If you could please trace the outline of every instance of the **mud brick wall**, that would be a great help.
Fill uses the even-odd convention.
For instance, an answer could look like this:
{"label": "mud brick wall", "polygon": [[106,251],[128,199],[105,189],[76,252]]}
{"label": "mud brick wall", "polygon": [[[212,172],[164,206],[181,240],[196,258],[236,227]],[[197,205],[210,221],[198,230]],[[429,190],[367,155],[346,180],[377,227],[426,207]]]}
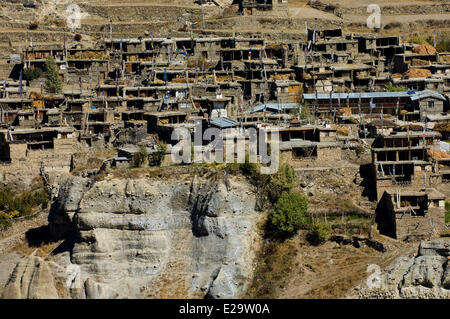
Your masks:
{"label": "mud brick wall", "polygon": [[6,164],[0,165],[0,179],[2,183],[17,186],[29,186],[33,179],[39,177],[42,164],[46,172],[50,172],[61,173],[70,171],[72,156],[79,148],[79,144],[76,138],[70,138],[68,139],[54,139],[54,149],[46,150],[27,150],[27,144],[10,144],[11,150],[11,164]]}
{"label": "mud brick wall", "polygon": [[327,161],[331,162],[334,161],[338,161],[342,159],[342,155],[341,148],[339,147],[318,147],[317,152],[317,156],[318,160],[323,161]]}
{"label": "mud brick wall", "polygon": [[432,235],[432,230],[430,222],[430,217],[428,216],[423,217],[419,216],[412,216],[408,213],[403,214],[396,214],[397,238],[399,240],[405,240],[408,236],[410,237],[421,238],[426,239]]}

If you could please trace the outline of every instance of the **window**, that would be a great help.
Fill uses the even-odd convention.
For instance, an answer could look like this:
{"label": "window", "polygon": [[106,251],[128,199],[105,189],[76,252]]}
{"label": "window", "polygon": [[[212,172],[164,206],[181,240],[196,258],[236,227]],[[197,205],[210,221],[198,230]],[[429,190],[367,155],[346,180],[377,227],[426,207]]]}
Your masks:
{"label": "window", "polygon": [[434,101],[429,101],[428,103],[428,107],[431,109],[435,108],[434,107]]}

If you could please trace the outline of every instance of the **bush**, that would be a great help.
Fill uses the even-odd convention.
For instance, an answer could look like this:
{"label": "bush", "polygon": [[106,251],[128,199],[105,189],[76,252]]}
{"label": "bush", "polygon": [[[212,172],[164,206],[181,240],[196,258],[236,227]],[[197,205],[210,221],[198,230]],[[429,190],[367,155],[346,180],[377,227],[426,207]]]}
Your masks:
{"label": "bush", "polygon": [[268,217],[266,232],[269,237],[281,239],[285,239],[291,237],[296,234],[296,233],[301,226],[305,224],[307,220],[305,216],[308,208],[308,202],[306,197],[302,194],[298,192],[284,192],[274,205]]}
{"label": "bush", "polygon": [[408,91],[408,88],[405,86],[397,86],[392,84],[394,83],[391,82],[386,85],[385,86],[386,91],[391,92],[399,92]]}
{"label": "bush", "polygon": [[138,168],[142,167],[147,162],[149,154],[148,155],[147,148],[143,145],[141,145],[139,151],[135,154],[134,154],[132,163],[133,167]]}
{"label": "bush", "polygon": [[161,141],[157,143],[157,150],[156,152],[152,154],[152,164],[158,166],[160,166],[162,163],[164,159],[167,149],[167,145]]}
{"label": "bush", "polygon": [[244,175],[248,176],[255,182],[259,179],[260,171],[260,166],[256,163],[250,163],[249,159],[249,155],[246,155],[245,162],[246,163],[240,164],[239,165],[240,170]]}
{"label": "bush", "polygon": [[307,235],[307,239],[311,244],[315,245],[319,245],[325,242],[328,238],[331,231],[331,226],[322,222],[317,222],[312,225],[312,226],[310,230]]}
{"label": "bush", "polygon": [[413,38],[413,42],[414,44],[418,44],[420,45],[425,44],[432,45],[433,41],[431,37],[430,36],[422,35],[414,35]]}
{"label": "bush", "polygon": [[39,25],[38,26],[38,22],[32,21],[34,22],[30,22],[29,25],[29,29],[31,30],[35,30],[37,29]]}
{"label": "bush", "polygon": [[359,145],[358,144],[355,148],[355,152],[357,156],[358,157],[359,157],[363,154],[365,153],[365,148],[363,146]]}
{"label": "bush", "polygon": [[436,50],[439,52],[450,52],[450,34],[448,33],[443,33],[442,35],[441,33],[436,46]]}
{"label": "bush", "polygon": [[445,221],[446,223],[450,223],[450,202],[445,202],[445,210],[446,208],[445,217]]}
{"label": "bush", "polygon": [[4,212],[0,212],[0,230],[3,230],[11,226],[13,218],[19,215],[19,212],[17,211],[13,211],[8,213]]}
{"label": "bush", "polygon": [[45,209],[49,206],[50,198],[49,194],[48,193],[45,189],[40,189],[42,190],[36,191],[33,195],[33,202],[34,204],[39,206],[43,209]]}
{"label": "bush", "polygon": [[13,193],[10,189],[0,189],[0,229],[3,228],[9,227],[11,220],[16,217],[20,217],[29,216],[33,213],[33,209],[40,206],[43,210],[48,207],[50,196],[46,190],[42,188],[32,191],[26,191],[20,194]]}
{"label": "bush", "polygon": [[[294,169],[289,165],[285,164],[281,166],[277,173],[272,175],[265,175],[260,173],[260,164],[250,163],[247,155],[245,163],[239,165],[239,169],[243,175],[247,176],[251,184],[257,188],[257,192],[259,199],[257,203],[257,207],[262,210],[268,204],[272,204],[278,201],[283,192],[290,192],[296,185],[297,178]],[[236,164],[227,164],[227,168],[230,173],[236,172]]]}
{"label": "bush", "polygon": [[37,68],[29,68],[25,69],[24,74],[25,79],[29,81],[31,81],[38,78],[42,75],[42,71],[41,69],[36,67]]}
{"label": "bush", "polygon": [[279,200],[283,193],[284,192],[288,192],[292,190],[296,185],[297,178],[294,170],[291,166],[287,165],[283,165],[276,174],[270,175],[270,179],[268,185],[267,184],[268,196],[269,200],[273,203]]}
{"label": "bush", "polygon": [[46,91],[50,93],[57,94],[62,92],[62,82],[60,78],[59,77],[59,73],[57,65],[54,59],[51,57],[46,60],[45,65],[46,70],[47,74],[47,79],[45,83],[45,87]]}
{"label": "bush", "polygon": [[301,119],[306,120],[310,119],[311,120],[313,121],[315,118],[313,114],[312,113],[311,109],[309,105],[305,104],[301,109],[300,115]]}

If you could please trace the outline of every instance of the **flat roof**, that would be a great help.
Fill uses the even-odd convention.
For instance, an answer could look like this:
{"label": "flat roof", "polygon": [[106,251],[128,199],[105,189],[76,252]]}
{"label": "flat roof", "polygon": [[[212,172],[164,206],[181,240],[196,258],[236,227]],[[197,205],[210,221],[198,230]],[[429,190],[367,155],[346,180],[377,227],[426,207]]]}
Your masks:
{"label": "flat roof", "polygon": [[231,119],[224,117],[220,117],[222,118],[216,118],[210,119],[210,124],[214,126],[216,126],[223,129],[224,128],[231,128],[237,126],[239,123]]}

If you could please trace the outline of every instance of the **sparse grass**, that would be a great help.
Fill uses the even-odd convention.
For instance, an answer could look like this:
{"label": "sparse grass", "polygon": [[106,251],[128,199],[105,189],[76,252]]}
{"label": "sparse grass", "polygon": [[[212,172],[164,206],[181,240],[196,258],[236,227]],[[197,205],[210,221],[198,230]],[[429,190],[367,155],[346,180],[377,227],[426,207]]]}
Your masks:
{"label": "sparse grass", "polygon": [[356,222],[369,223],[372,219],[372,218],[367,216],[355,214],[352,214],[348,216],[348,219],[352,222]]}
{"label": "sparse grass", "polygon": [[32,254],[32,253],[36,251],[36,256],[43,258],[45,258],[49,256],[52,252],[54,250],[60,245],[62,241],[55,242],[51,243],[42,244],[38,247],[34,247],[29,245],[28,242],[24,241],[17,245],[13,248],[13,251],[23,256],[28,256]]}
{"label": "sparse grass", "polygon": [[294,258],[297,252],[297,248],[293,241],[289,240],[282,243],[280,242],[266,242],[258,259],[259,260],[252,284],[251,285],[247,292],[247,298],[274,298],[278,289],[284,287],[290,276]]}
{"label": "sparse grass", "polygon": [[360,209],[355,205],[351,199],[346,199],[342,200],[338,200],[335,202],[334,207],[336,207],[336,209],[345,214],[356,213],[360,211]]}

